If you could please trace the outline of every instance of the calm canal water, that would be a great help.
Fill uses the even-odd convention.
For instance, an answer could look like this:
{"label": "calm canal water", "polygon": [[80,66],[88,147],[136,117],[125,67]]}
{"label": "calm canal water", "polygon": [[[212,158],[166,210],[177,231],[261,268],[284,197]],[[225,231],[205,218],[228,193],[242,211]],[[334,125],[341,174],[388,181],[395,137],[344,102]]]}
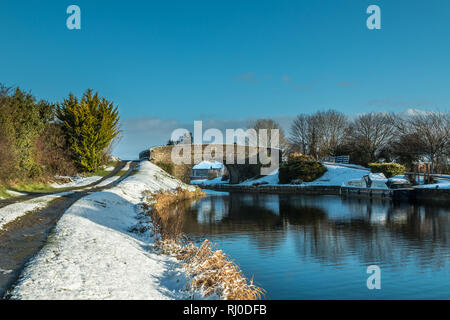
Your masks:
{"label": "calm canal water", "polygon": [[[450,209],[445,206],[427,206],[357,198],[345,199],[338,196],[276,195],[261,194],[219,193],[210,192],[207,197],[194,204],[185,216],[183,231],[199,242],[206,238],[217,244],[217,248],[222,249],[237,262],[247,277],[254,277],[255,283],[267,290],[267,299],[450,299]],[[381,290],[369,290],[365,283],[369,276],[366,272],[368,265],[378,265],[381,269]]]}

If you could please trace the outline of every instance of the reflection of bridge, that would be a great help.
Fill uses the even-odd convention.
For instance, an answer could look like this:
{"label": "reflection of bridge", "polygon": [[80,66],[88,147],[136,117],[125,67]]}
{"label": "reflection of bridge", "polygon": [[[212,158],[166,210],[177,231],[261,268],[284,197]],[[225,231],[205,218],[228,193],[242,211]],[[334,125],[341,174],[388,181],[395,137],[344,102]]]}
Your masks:
{"label": "reflection of bridge", "polygon": [[[246,179],[259,175],[261,171],[261,157],[270,157],[275,151],[277,155],[278,164],[281,160],[281,149],[261,148],[248,146],[236,145],[211,144],[209,145],[177,145],[181,148],[188,148],[191,150],[190,163],[186,164],[175,164],[172,160],[172,151],[176,146],[161,146],[142,151],[139,155],[140,160],[148,160],[154,163],[171,163],[174,167],[173,175],[178,178],[186,182],[189,182],[190,173],[193,166],[204,160],[215,160],[224,164],[229,172],[231,184],[236,184]],[[215,159],[209,159],[196,156],[200,149],[202,154],[210,155]]]}

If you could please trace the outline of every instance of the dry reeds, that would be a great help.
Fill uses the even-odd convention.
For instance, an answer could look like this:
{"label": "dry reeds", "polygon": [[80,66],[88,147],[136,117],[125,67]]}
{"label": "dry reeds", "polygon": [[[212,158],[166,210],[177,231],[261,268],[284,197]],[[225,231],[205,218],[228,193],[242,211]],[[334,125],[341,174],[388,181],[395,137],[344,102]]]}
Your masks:
{"label": "dry reeds", "polygon": [[190,289],[199,290],[206,296],[214,296],[231,300],[254,300],[261,299],[265,291],[253,284],[253,280],[247,281],[239,267],[224,253],[216,248],[209,240],[205,240],[199,248],[185,238],[181,232],[183,221],[182,213],[191,202],[201,197],[205,194],[200,190],[193,192],[181,189],[172,192],[150,194],[150,198],[153,203],[149,210],[154,228],[155,234],[160,234],[160,238],[156,241],[155,246],[162,253],[172,255],[184,263],[184,270],[191,278]]}
{"label": "dry reeds", "polygon": [[168,239],[159,241],[155,244],[163,253],[172,255],[184,262],[184,270],[191,278],[190,288],[194,290],[200,290],[204,296],[213,296],[222,297],[228,300],[254,300],[261,299],[264,295],[264,290],[253,284],[253,280],[247,281],[239,267],[221,250],[215,250],[214,246],[209,240],[205,240],[200,247],[196,247],[192,242],[186,243],[182,243],[178,241]]}
{"label": "dry reeds", "polygon": [[163,240],[172,239],[177,240],[182,234],[181,232],[184,221],[184,216],[179,213],[187,210],[193,201],[201,199],[206,194],[198,188],[193,191],[185,190],[187,189],[178,188],[174,191],[168,191],[164,192],[150,193],[147,195],[147,199],[152,206],[147,206],[148,211],[152,219],[153,229],[155,235]]}

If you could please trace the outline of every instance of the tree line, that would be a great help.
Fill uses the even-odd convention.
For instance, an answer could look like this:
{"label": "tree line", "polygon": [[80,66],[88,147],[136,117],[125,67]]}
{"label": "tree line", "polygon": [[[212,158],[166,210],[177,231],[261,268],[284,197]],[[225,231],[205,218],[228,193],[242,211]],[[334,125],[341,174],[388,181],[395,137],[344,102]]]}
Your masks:
{"label": "tree line", "polygon": [[450,116],[448,112],[418,112],[411,114],[401,114],[377,112],[365,113],[351,117],[335,110],[319,111],[312,114],[300,114],[292,121],[287,138],[277,122],[271,119],[260,119],[251,124],[252,128],[280,129],[280,144],[287,153],[297,152],[311,156],[318,160],[329,156],[350,155],[350,162],[366,166],[373,162],[395,162],[404,164],[410,171],[416,161],[431,161],[434,172],[448,173],[450,169],[449,161],[450,151]]}
{"label": "tree line", "polygon": [[13,88],[0,85],[0,182],[6,182],[18,179],[33,179],[57,175],[70,175],[80,172],[93,172],[108,161],[112,144],[120,133],[118,108],[114,104],[90,90],[86,90],[80,100],[71,94],[60,103],[53,103],[43,100],[38,100],[31,93],[18,88]]}

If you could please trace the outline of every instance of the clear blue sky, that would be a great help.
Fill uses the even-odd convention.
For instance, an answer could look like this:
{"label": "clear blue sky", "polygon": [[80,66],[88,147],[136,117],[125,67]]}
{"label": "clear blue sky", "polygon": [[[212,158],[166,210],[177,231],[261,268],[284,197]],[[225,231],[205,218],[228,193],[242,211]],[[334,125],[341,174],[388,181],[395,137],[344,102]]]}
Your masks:
{"label": "clear blue sky", "polygon": [[[92,88],[118,104],[127,130],[134,120],[148,119],[186,123],[201,119],[214,121],[266,117],[293,116],[301,112],[310,112],[320,109],[334,108],[349,114],[370,111],[402,111],[408,108],[448,110],[450,103],[450,0],[370,1],[356,0],[334,1],[264,1],[230,0],[186,1],[39,1],[1,0],[0,5],[0,82],[30,89],[37,97],[58,102],[70,92],[80,95],[86,88]],[[82,29],[71,31],[66,28],[66,7],[74,3],[81,7]],[[366,9],[371,3],[381,6],[382,29],[373,31],[366,28]]]}

